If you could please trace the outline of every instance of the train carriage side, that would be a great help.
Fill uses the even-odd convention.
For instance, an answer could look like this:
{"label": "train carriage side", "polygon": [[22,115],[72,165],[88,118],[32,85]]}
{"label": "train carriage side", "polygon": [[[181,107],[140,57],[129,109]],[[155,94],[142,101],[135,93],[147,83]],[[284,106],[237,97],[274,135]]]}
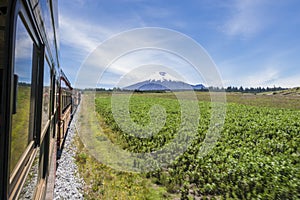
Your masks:
{"label": "train carriage side", "polygon": [[72,97],[73,89],[69,81],[63,72],[61,71],[60,83],[59,96],[59,105],[58,110],[59,126],[59,130],[57,140],[58,148],[61,149],[63,144],[64,139],[66,135],[68,128],[70,122],[72,117],[72,108],[73,110]]}
{"label": "train carriage side", "polygon": [[[56,154],[57,146],[63,142],[57,143],[58,134],[65,135],[66,126],[61,132],[60,128],[62,116],[60,112],[71,99],[68,93],[71,87],[70,82],[67,83],[68,89],[60,89],[62,82],[66,82],[67,78],[63,75],[63,81],[61,78],[63,74],[60,67],[59,60],[58,44],[57,40],[58,18],[57,0],[0,0],[0,7],[0,126],[0,200],[22,198],[39,199],[52,198],[53,192],[48,188],[53,189],[56,164]],[[64,90],[67,97],[65,101],[65,105],[60,105],[62,102],[60,97],[64,96]],[[66,114],[63,119],[67,121],[68,115]]]}

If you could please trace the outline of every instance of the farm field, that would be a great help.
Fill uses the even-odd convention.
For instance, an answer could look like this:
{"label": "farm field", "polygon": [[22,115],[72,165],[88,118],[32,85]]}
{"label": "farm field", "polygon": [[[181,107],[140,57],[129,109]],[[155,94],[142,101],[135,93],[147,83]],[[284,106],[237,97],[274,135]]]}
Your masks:
{"label": "farm field", "polygon": [[[220,137],[215,146],[205,157],[197,156],[208,130],[211,112],[210,94],[206,92],[197,92],[200,117],[197,134],[186,151],[175,159],[170,165],[161,169],[138,175],[141,180],[145,179],[144,188],[149,187],[149,180],[161,188],[161,192],[156,199],[180,199],[222,198],[227,199],[297,199],[300,195],[300,157],[300,100],[298,96],[236,94],[232,93],[227,93],[226,119]],[[179,127],[181,116],[180,106],[173,93],[136,93],[131,97],[129,107],[131,120],[143,126],[147,126],[151,120],[148,113],[151,107],[158,104],[165,108],[167,116],[164,126],[157,134],[147,138],[137,138],[123,131],[116,122],[113,117],[111,109],[111,93],[98,93],[95,100],[96,112],[104,134],[109,140],[130,152],[150,152],[161,148],[175,137]],[[125,94],[119,94],[117,98],[124,98]],[[134,175],[124,172],[126,177]]]}

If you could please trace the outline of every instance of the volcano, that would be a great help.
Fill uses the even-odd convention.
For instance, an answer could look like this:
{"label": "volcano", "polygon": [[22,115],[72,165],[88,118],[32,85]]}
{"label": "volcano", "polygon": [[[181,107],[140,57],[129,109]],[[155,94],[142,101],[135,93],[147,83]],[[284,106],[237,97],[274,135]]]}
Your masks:
{"label": "volcano", "polygon": [[147,80],[136,83],[123,88],[123,90],[127,90],[134,91],[132,90],[145,91],[174,91],[195,90],[202,90],[206,87],[202,84],[192,85],[179,80],[169,74],[165,72],[157,72],[153,74],[147,79]]}

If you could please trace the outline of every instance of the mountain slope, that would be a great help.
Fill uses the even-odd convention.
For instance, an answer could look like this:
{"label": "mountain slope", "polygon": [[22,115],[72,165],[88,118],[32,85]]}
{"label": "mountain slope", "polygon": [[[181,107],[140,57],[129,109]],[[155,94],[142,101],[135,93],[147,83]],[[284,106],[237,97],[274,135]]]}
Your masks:
{"label": "mountain slope", "polygon": [[123,88],[125,90],[129,90],[150,91],[159,91],[178,90],[201,90],[206,88],[203,84],[191,85],[177,79],[165,72],[158,72],[151,75],[148,80],[147,80],[133,84]]}

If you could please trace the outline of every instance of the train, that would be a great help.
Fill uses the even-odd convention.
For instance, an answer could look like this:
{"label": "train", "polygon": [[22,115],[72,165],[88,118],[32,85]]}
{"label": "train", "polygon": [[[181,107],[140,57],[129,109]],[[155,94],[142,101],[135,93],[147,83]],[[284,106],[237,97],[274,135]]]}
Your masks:
{"label": "train", "polygon": [[0,130],[0,199],[53,199],[56,164],[58,157],[58,151],[62,150],[69,124],[80,102],[80,92],[74,88],[60,66],[60,60],[58,26],[58,0],[0,0],[0,7]]}

